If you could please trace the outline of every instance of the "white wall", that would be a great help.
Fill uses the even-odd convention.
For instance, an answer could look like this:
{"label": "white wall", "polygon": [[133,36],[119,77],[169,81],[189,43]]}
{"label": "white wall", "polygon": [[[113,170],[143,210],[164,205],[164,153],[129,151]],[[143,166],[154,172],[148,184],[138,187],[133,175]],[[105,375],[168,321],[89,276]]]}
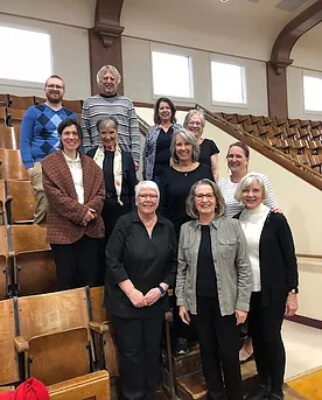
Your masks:
{"label": "white wall", "polygon": [[[63,0],[57,0],[53,2],[49,0],[29,0],[21,2],[17,2],[2,0],[0,4],[0,24],[16,27],[39,30],[50,33],[51,37],[53,58],[53,73],[60,75],[65,80],[66,86],[66,90],[65,99],[72,99],[87,98],[90,94],[90,76],[89,57],[88,28],[92,26],[93,14],[93,6],[94,0],[69,0],[68,2]],[[31,95],[44,96],[42,84],[32,83],[24,84],[26,83],[0,80],[0,92],[6,92],[18,95]],[[4,55],[1,55],[1,62],[4,62]],[[20,61],[23,69],[23,60]],[[22,17],[18,15],[25,15],[28,17]]]}
{"label": "white wall", "polygon": [[[125,94],[133,100],[154,103],[156,97],[153,96],[152,81],[151,50],[164,50],[186,55],[192,57],[194,90],[195,95],[193,99],[174,99],[176,104],[187,105],[201,104],[210,110],[215,111],[220,111],[244,113],[250,113],[258,115],[267,115],[266,74],[266,70],[265,63],[240,57],[225,56],[212,52],[201,50],[195,50],[190,48],[166,45],[158,42],[156,42],[122,36],[122,43],[123,69],[123,77],[125,85]],[[246,107],[232,107],[216,106],[212,104],[211,97],[211,88],[210,63],[211,57],[226,62],[236,62],[245,65],[246,70],[247,96],[248,103]]]}

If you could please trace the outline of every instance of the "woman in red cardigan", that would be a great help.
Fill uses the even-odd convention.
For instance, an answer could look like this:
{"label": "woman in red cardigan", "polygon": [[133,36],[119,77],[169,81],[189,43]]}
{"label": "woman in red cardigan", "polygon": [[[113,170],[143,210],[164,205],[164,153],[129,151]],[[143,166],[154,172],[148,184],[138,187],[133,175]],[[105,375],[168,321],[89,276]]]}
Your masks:
{"label": "woman in red cardigan", "polygon": [[58,132],[61,137],[61,150],[48,156],[42,161],[44,189],[49,203],[47,227],[47,240],[50,244],[53,251],[56,267],[57,277],[59,288],[63,290],[86,285],[93,286],[98,285],[99,263],[98,256],[100,240],[104,235],[104,225],[101,215],[105,197],[105,190],[103,176],[101,170],[91,158],[79,153],[78,149],[81,143],[82,137],[81,129],[77,121],[68,118],[62,121],[58,128]]}

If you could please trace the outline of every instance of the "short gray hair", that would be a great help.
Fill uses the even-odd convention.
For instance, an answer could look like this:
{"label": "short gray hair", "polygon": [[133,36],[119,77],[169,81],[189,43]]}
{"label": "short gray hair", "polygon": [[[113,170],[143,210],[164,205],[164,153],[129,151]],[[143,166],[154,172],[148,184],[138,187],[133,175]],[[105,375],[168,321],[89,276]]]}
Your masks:
{"label": "short gray hair", "polygon": [[192,161],[194,162],[199,160],[200,148],[196,138],[195,137],[191,132],[186,129],[182,128],[173,133],[173,134],[170,147],[170,154],[172,158],[175,163],[179,163],[179,160],[177,156],[175,151],[176,147],[176,139],[179,134],[187,143],[188,143],[192,145]]}
{"label": "short gray hair", "polygon": [[195,202],[195,192],[197,187],[201,185],[207,185],[211,187],[216,200],[216,204],[215,209],[216,214],[215,217],[219,217],[224,215],[225,211],[225,203],[224,198],[222,194],[218,185],[209,179],[206,178],[198,181],[193,184],[191,188],[188,196],[186,200],[186,212],[191,218],[195,219],[199,219],[199,214],[196,207]]}
{"label": "short gray hair", "polygon": [[183,126],[186,129],[188,129],[188,124],[191,118],[196,115],[199,117],[200,117],[202,128],[204,128],[206,123],[205,116],[204,112],[202,110],[192,109],[186,115],[184,119]]}
{"label": "short gray hair", "polygon": [[244,190],[249,188],[254,182],[257,182],[261,188],[263,192],[263,200],[267,199],[268,193],[268,192],[264,181],[262,175],[261,175],[257,173],[248,173],[242,178],[237,187],[235,193],[234,197],[238,202],[242,202],[242,194]]}
{"label": "short gray hair", "polygon": [[137,198],[138,197],[141,190],[144,189],[150,189],[155,191],[159,198],[160,198],[160,193],[158,185],[153,181],[147,180],[145,181],[140,181],[135,187],[135,198]]}
{"label": "short gray hair", "polygon": [[107,72],[109,72],[116,78],[118,85],[121,81],[121,76],[119,72],[114,66],[110,65],[105,65],[98,71],[97,76],[97,84],[100,85],[100,83],[103,77],[106,73]]}
{"label": "short gray hair", "polygon": [[102,127],[110,127],[113,129],[118,130],[118,125],[119,127],[118,121],[115,117],[111,116],[112,117],[108,117],[98,120],[96,124],[97,129],[98,133]]}

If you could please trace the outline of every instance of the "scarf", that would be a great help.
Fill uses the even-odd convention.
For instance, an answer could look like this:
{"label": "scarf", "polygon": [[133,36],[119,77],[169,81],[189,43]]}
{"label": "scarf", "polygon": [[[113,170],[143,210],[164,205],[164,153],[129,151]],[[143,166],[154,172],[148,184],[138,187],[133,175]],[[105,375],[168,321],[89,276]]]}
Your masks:
{"label": "scarf", "polygon": [[[120,205],[123,206],[121,199],[122,181],[123,176],[122,165],[122,154],[118,145],[116,144],[114,153],[113,166],[114,185],[117,197],[117,200]],[[97,149],[93,158],[96,164],[103,170],[103,165],[105,156],[105,152],[104,145],[100,144]]]}

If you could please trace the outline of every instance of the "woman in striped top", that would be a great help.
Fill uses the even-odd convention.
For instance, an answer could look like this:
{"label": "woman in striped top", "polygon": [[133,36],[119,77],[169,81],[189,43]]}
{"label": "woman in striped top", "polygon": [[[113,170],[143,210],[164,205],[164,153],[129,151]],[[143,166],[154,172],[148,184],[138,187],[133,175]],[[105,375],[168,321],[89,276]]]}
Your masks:
{"label": "woman in striped top", "polygon": [[[223,178],[219,180],[218,185],[222,193],[225,200],[225,215],[231,217],[232,217],[240,212],[244,209],[244,205],[238,202],[234,197],[237,186],[240,181],[248,172],[248,168],[250,153],[248,146],[245,143],[238,141],[229,146],[228,152],[226,157],[228,166],[230,170],[231,174],[228,178]],[[269,208],[278,209],[278,205],[274,193],[271,183],[265,175],[260,174],[264,182],[268,195],[265,201],[265,203]]]}

